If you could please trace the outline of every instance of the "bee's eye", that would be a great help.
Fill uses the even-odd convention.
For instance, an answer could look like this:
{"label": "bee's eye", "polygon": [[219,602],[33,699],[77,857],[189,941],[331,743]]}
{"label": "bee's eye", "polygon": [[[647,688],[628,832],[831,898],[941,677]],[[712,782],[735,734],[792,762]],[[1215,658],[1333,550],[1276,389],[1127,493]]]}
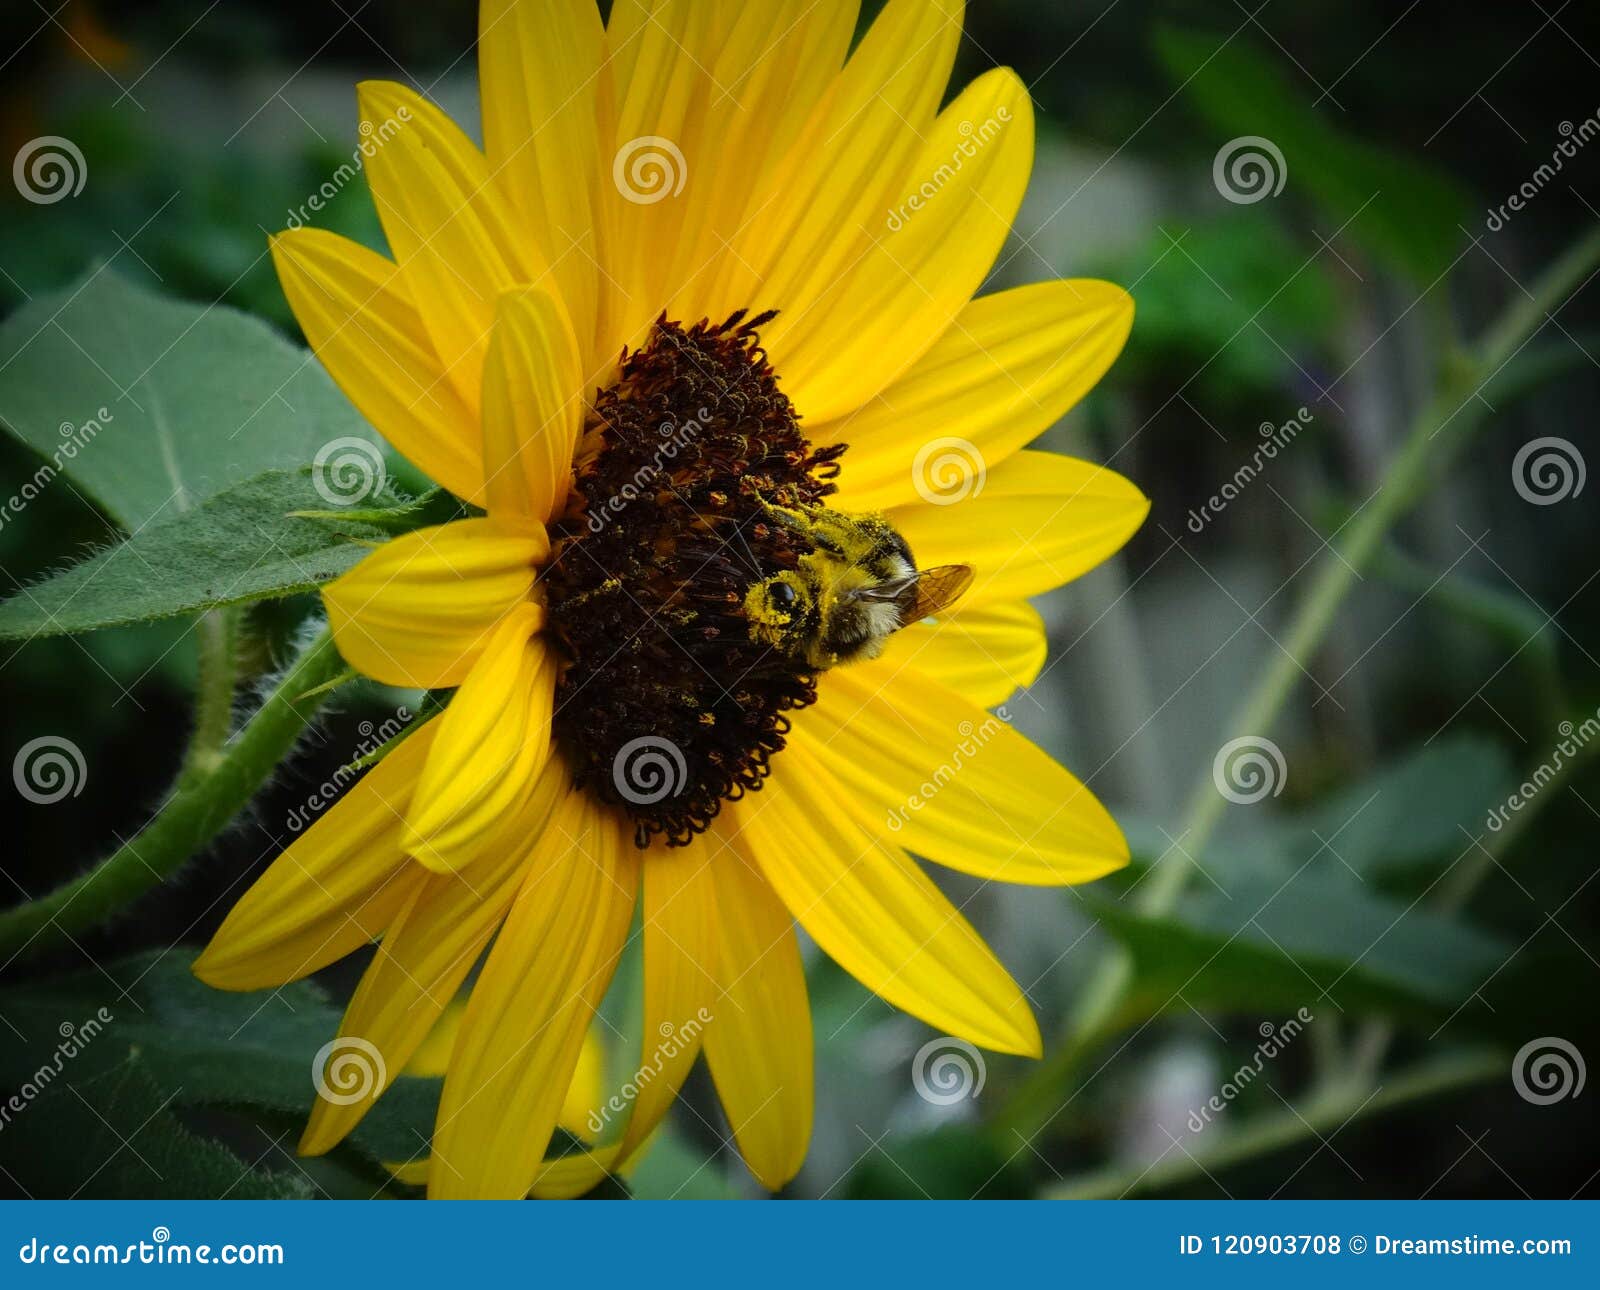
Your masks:
{"label": "bee's eye", "polygon": [[794,587],[786,581],[777,581],[770,585],[768,592],[768,598],[773,608],[782,611],[790,610],[795,606],[798,596]]}

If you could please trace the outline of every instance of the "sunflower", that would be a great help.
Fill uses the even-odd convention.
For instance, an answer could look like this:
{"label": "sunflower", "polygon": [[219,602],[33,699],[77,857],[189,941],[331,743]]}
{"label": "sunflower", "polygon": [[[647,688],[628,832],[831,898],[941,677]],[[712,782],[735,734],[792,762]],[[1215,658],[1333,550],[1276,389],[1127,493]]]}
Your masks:
{"label": "sunflower", "polygon": [[[423,97],[393,83],[358,87],[365,166],[393,259],[311,228],[278,234],[271,249],[294,314],[330,375],[397,450],[463,502],[469,517],[390,540],[322,592],[337,647],[353,668],[388,685],[455,690],[445,710],[405,739],[278,859],[232,911],[195,970],[220,989],[275,987],[379,940],[341,1027],[384,1058],[371,1097],[316,1104],[300,1150],[324,1153],[351,1131],[477,968],[447,1064],[427,1171],[432,1196],[578,1194],[626,1162],[661,1119],[702,1052],[741,1155],[760,1183],[777,1190],[802,1166],[812,1119],[812,1031],[796,926],[870,990],[942,1031],[1000,1052],[1038,1056],[1041,1036],[1022,990],[912,856],[986,879],[1047,886],[1092,880],[1126,863],[1123,835],[1088,790],[990,709],[1036,678],[1046,653],[1042,622],[1026,602],[1103,561],[1140,525],[1148,503],[1130,483],[1100,466],[1024,448],[1089,390],[1121,349],[1133,317],[1127,293],[1100,281],[1046,281],[974,298],[1000,253],[1033,163],[1031,100],[1013,71],[993,68],[940,108],[962,27],[958,0],[890,0],[855,47],[856,0],[617,0],[604,24],[588,0],[484,0],[479,19],[483,149]],[[644,1066],[602,1142],[546,1160],[587,1031],[636,923],[643,961]],[[965,595],[926,619],[913,611],[917,569],[964,565]],[[844,532],[871,536],[855,556],[832,540]]]}

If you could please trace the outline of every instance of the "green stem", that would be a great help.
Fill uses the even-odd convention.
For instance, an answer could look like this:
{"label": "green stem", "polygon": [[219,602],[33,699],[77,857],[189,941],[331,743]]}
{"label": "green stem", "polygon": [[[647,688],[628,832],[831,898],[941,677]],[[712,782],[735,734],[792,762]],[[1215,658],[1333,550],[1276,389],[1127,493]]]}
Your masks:
{"label": "green stem", "polygon": [[[1600,265],[1599,227],[1571,247],[1546,272],[1526,298],[1519,297],[1485,335],[1475,352],[1448,362],[1438,390],[1410,428],[1379,489],[1347,525],[1335,551],[1324,560],[1273,656],[1231,723],[1229,737],[1265,736],[1272,728],[1361,572],[1372,562],[1389,531],[1439,477],[1488,408],[1478,397],[1481,388],[1512,361],[1558,305]],[[1032,1137],[1054,1114],[1056,1092],[1081,1059],[1084,1049],[1109,1030],[1133,980],[1132,960],[1121,946],[1112,946],[1086,983],[1070,1023],[1067,1042],[1032,1073],[1000,1118],[999,1128]],[[1209,765],[1199,774],[1173,847],[1155,865],[1135,897],[1135,908],[1152,917],[1171,911],[1190,877],[1192,858],[1202,853],[1222,816],[1226,800],[1215,790]]]}
{"label": "green stem", "polygon": [[256,713],[229,743],[218,750],[207,770],[186,767],[171,795],[144,829],[90,871],[39,898],[0,914],[0,966],[22,955],[38,954],[105,920],[173,874],[192,855],[212,840],[250,799],[286,755],[324,701],[326,692],[308,693],[340,673],[344,666],[325,631],[299,656]]}
{"label": "green stem", "polygon": [[1369,1117],[1405,1104],[1476,1083],[1506,1072],[1505,1058],[1491,1053],[1471,1053],[1425,1063],[1391,1077],[1375,1090],[1367,1084],[1348,1083],[1326,1090],[1299,1107],[1261,1116],[1233,1130],[1213,1127],[1207,1131],[1217,1139],[1209,1148],[1203,1135],[1181,1150],[1175,1147],[1156,1164],[1144,1169],[1112,1168],[1070,1178],[1042,1194],[1049,1199],[1101,1199],[1164,1191],[1314,1137],[1325,1138],[1352,1120]]}
{"label": "green stem", "polygon": [[209,611],[201,615],[196,626],[199,648],[196,721],[182,772],[183,783],[203,778],[215,769],[232,728],[233,708],[238,672],[236,655],[237,609],[224,608]]}

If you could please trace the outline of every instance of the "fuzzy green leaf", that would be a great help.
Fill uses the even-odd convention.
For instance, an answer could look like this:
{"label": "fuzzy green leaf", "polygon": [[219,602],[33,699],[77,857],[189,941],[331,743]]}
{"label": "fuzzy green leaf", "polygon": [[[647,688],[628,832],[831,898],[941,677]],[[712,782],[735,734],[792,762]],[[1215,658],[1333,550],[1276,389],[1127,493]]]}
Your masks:
{"label": "fuzzy green leaf", "polygon": [[[44,459],[35,488],[61,474],[129,532],[193,509],[212,496],[268,470],[299,468],[342,439],[376,445],[372,431],[311,355],[259,321],[228,307],[170,300],[136,287],[102,265],[68,288],[36,297],[0,326],[0,422]],[[375,448],[358,448],[374,466],[381,458]]]}
{"label": "fuzzy green leaf", "polygon": [[[132,537],[22,591],[0,605],[0,640],[83,632],[312,590],[347,570],[394,531],[391,523],[296,514],[312,507],[327,507],[314,485],[311,468],[290,472],[269,472],[223,492],[194,509],[137,531]],[[395,500],[392,515],[410,515],[417,504]]]}
{"label": "fuzzy green leaf", "polygon": [[[340,1034],[340,1014],[318,987],[303,981],[271,991],[240,994],[212,990],[189,972],[190,948],[139,954],[90,971],[0,992],[0,1010],[17,1034],[0,1049],[0,1086],[14,1088],[36,1078],[42,1067],[56,1068],[46,1084],[81,1089],[85,1080],[123,1068],[133,1059],[171,1108],[214,1108],[253,1112],[298,1133],[316,1097],[312,1066],[320,1049]],[[376,1178],[382,1161],[408,1161],[427,1151],[441,1081],[388,1073],[398,1078],[346,1142],[350,1158],[364,1160]],[[72,1027],[74,1052],[63,1059],[58,1056],[67,1024]]]}
{"label": "fuzzy green leaf", "polygon": [[22,1106],[0,1138],[0,1168],[33,1199],[307,1199],[314,1191],[304,1174],[257,1169],[217,1141],[198,1136],[182,1124],[137,1053],[119,1064],[95,1071],[71,1071]]}

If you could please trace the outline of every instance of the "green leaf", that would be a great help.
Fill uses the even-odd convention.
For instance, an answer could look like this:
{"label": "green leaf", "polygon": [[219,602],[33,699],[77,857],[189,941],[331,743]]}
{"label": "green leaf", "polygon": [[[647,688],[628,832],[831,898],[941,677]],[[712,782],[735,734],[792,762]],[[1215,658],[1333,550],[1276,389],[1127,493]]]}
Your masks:
{"label": "green leaf", "polygon": [[847,1199],[934,1200],[1023,1199],[1032,1195],[1028,1176],[1029,1154],[960,1126],[952,1126],[912,1135],[898,1135],[866,1152],[849,1174],[844,1193]]}
{"label": "green leaf", "polygon": [[682,1199],[716,1200],[737,1198],[738,1193],[728,1181],[724,1166],[688,1142],[668,1123],[658,1130],[635,1164],[629,1167],[625,1185],[632,1196],[641,1200]]}
{"label": "green leaf", "polygon": [[1412,752],[1324,802],[1298,822],[1299,850],[1309,856],[1324,845],[1334,867],[1342,863],[1364,876],[1398,871],[1432,862],[1452,862],[1482,834],[1486,811],[1503,801],[1512,784],[1514,772],[1509,757],[1496,743],[1469,735],[1443,737]]}
{"label": "green leaf", "polygon": [[[59,1065],[51,1084],[81,1089],[83,1080],[121,1068],[133,1059],[171,1108],[223,1108],[259,1113],[298,1133],[314,1102],[313,1062],[320,1049],[340,1034],[340,1014],[317,986],[301,981],[275,990],[240,994],[212,990],[191,975],[187,948],[136,955],[96,970],[0,992],[0,1010],[16,1032],[0,1049],[0,1086],[17,1087],[47,1065]],[[382,1162],[409,1160],[427,1152],[441,1081],[400,1075],[347,1141],[347,1150],[380,1177]],[[75,1026],[75,1053],[58,1062],[63,1024]]]}
{"label": "green leaf", "polygon": [[1194,895],[1169,916],[1149,917],[1115,902],[1089,897],[1089,909],[1134,955],[1140,1006],[1146,1011],[1206,1005],[1243,1011],[1373,1011],[1413,1017],[1449,1013],[1483,985],[1506,959],[1513,948],[1486,933],[1360,887],[1349,874],[1318,873],[1308,868],[1285,881],[1272,876],[1230,876],[1224,888]]}
{"label": "green leaf", "polygon": [[[1274,820],[1238,841],[1212,842],[1200,858],[1202,869],[1226,890],[1237,880],[1286,880],[1309,861],[1313,871],[1384,879],[1429,865],[1449,865],[1482,833],[1486,812],[1504,800],[1513,785],[1513,768],[1507,755],[1496,743],[1469,734],[1444,736],[1379,767],[1374,773],[1328,796],[1296,816]],[[1133,855],[1134,879],[1178,842],[1152,821],[1135,816],[1122,819]]]}
{"label": "green leaf", "polygon": [[1458,226],[1466,220],[1467,196],[1451,177],[1418,159],[1381,148],[1336,130],[1278,70],[1275,59],[1242,38],[1167,28],[1157,33],[1156,48],[1167,69],[1226,141],[1255,135],[1269,139],[1286,162],[1285,190],[1300,190],[1322,209],[1345,236],[1422,285],[1429,285],[1452,264],[1465,237]]}
{"label": "green leaf", "polygon": [[[59,472],[129,532],[195,508],[207,499],[268,470],[303,467],[340,439],[375,445],[373,432],[307,351],[291,344],[262,322],[223,305],[201,306],[150,294],[101,266],[67,289],[38,296],[0,325],[0,421]],[[367,460],[381,460],[373,447]]]}
{"label": "green leaf", "polygon": [[309,509],[292,512],[293,517],[317,520],[339,525],[355,522],[370,524],[392,533],[404,532],[430,524],[444,523],[462,513],[460,507],[441,488],[432,488],[419,497],[386,504],[338,509]]}
{"label": "green leaf", "polygon": [[248,1199],[309,1198],[313,1187],[303,1175],[259,1170],[216,1141],[196,1135],[184,1126],[136,1053],[115,1065],[92,1074],[74,1069],[16,1110],[0,1137],[0,1166],[14,1183],[35,1199],[176,1199],[209,1198]]}
{"label": "green leaf", "polygon": [[1192,372],[1204,399],[1224,407],[1266,392],[1281,401],[1282,391],[1304,385],[1301,369],[1327,359],[1328,337],[1337,332],[1338,298],[1322,262],[1307,263],[1304,250],[1258,207],[1185,227],[1165,226],[1131,252],[1102,266],[1110,281],[1138,281],[1138,320],[1121,363],[1131,365],[1129,376],[1162,379],[1178,365]]}
{"label": "green leaf", "polygon": [[316,489],[310,467],[291,472],[272,471],[222,492],[194,509],[136,531],[133,536],[21,592],[0,605],[0,639],[60,635],[144,621],[312,590],[346,571],[394,531],[394,516],[425,513],[420,502],[396,502],[389,521],[295,514],[326,503]]}

